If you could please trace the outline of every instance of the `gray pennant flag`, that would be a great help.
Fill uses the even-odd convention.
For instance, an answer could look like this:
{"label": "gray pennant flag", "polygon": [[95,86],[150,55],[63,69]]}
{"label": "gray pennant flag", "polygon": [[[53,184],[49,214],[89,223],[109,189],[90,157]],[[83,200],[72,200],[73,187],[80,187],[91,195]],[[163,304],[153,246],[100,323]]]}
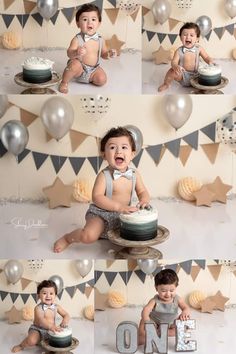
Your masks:
{"label": "gray pennant flag", "polygon": [[136,270],[134,271],[135,273],[142,282],[144,283],[146,278],[146,274],[143,272],[141,271],[143,270]]}
{"label": "gray pennant flag", "polygon": [[0,296],[2,301],[5,299],[8,294],[8,292],[2,291],[0,291]]}
{"label": "gray pennant flag", "polygon": [[96,269],[94,273],[95,279],[95,284],[97,282],[103,273],[102,271],[96,271]]}
{"label": "gray pennant flag", "polygon": [[119,273],[121,277],[124,282],[125,285],[127,285],[132,274],[132,271],[122,271],[124,272],[119,272]]}
{"label": "gray pennant flag", "polygon": [[0,142],[0,157],[3,157],[7,152],[7,150],[2,143],[1,139]]}
{"label": "gray pennant flag", "polygon": [[185,135],[182,139],[189,145],[196,150],[198,150],[198,131],[194,131],[196,132],[191,133],[186,136]]}
{"label": "gray pennant flag", "polygon": [[101,11],[103,7],[103,0],[96,0],[91,3],[95,4]]}
{"label": "gray pennant flag", "polygon": [[31,15],[38,24],[42,27],[43,21],[43,17],[38,13],[33,14]]}
{"label": "gray pennant flag", "polygon": [[230,24],[230,25],[225,26],[225,28],[232,36],[234,33],[234,24]]}
{"label": "gray pennant flag", "polygon": [[59,14],[59,9],[55,14],[55,15],[50,18],[50,21],[55,25],[57,18]]}
{"label": "gray pennant flag", "polygon": [[214,142],[215,142],[216,126],[216,122],[214,122],[202,128],[201,131],[202,132],[209,138]]}
{"label": "gray pennant flag", "polygon": [[224,33],[224,27],[220,27],[218,28],[214,28],[214,32],[215,32],[219,39],[221,39]]}
{"label": "gray pennant flag", "polygon": [[157,33],[157,36],[160,43],[162,43],[166,36],[166,34],[164,33]]}
{"label": "gray pennant flag", "polygon": [[146,148],[146,150],[151,157],[157,165],[159,162],[161,153],[163,145],[161,144],[157,144],[159,145],[150,146]]}
{"label": "gray pennant flag", "polygon": [[192,261],[193,260],[188,260],[190,261],[187,261],[179,263],[179,264],[184,271],[189,275],[191,273]]}
{"label": "gray pennant flag", "polygon": [[57,294],[57,296],[59,299],[60,300],[61,300],[64,290],[63,288],[60,293]]}
{"label": "gray pennant flag", "polygon": [[7,28],[8,28],[13,20],[15,15],[6,15],[2,14],[2,17],[5,24]]}
{"label": "gray pennant flag", "polygon": [[168,37],[171,43],[172,44],[173,44],[178,36],[177,34],[168,34]]}
{"label": "gray pennant flag", "polygon": [[48,157],[49,155],[44,154],[42,153],[36,152],[32,152],[33,157],[36,168],[38,170],[42,165]]}
{"label": "gray pennant flag", "polygon": [[61,11],[67,20],[69,24],[72,22],[74,15],[74,13],[75,7],[70,7],[72,8],[63,8]]}
{"label": "gray pennant flag", "polygon": [[24,304],[26,303],[30,295],[31,294],[20,294],[21,297]]}
{"label": "gray pennant flag", "polygon": [[214,260],[218,265],[219,263],[219,259],[214,259]]}
{"label": "gray pennant flag", "polygon": [[206,38],[209,42],[210,37],[212,33],[212,30],[210,30],[210,31],[207,35],[206,34],[204,38]]}
{"label": "gray pennant flag", "polygon": [[35,302],[36,304],[38,300],[38,297],[37,293],[33,293],[31,294],[30,294],[34,300]]}
{"label": "gray pennant flag", "polygon": [[146,29],[146,33],[149,41],[150,42],[152,38],[153,38],[156,33],[151,31],[147,31]]}
{"label": "gray pennant flag", "polygon": [[14,304],[17,299],[19,295],[20,294],[14,293],[10,293],[10,296],[12,300],[13,304]]}
{"label": "gray pennant flag", "polygon": [[165,269],[170,269],[174,271],[175,273],[177,271],[178,263],[174,264],[170,264],[169,266],[169,264],[165,266]]}
{"label": "gray pennant flag", "polygon": [[[156,274],[160,272],[163,268],[164,267],[157,266],[157,267],[153,273],[152,273],[155,278],[155,276]],[[168,265],[168,267],[169,267],[169,266]]]}
{"label": "gray pennant flag", "polygon": [[136,155],[134,159],[132,161],[136,168],[138,167],[141,157],[143,153],[143,149],[142,148],[138,155]]}
{"label": "gray pennant flag", "polygon": [[24,160],[24,159],[31,151],[27,149],[24,149],[23,152],[20,153],[17,158],[18,164],[22,161]]}
{"label": "gray pennant flag", "polygon": [[145,32],[147,31],[143,28],[142,29],[142,34]]}
{"label": "gray pennant flag", "polygon": [[203,269],[205,269],[206,264],[206,260],[196,259],[198,260],[194,259],[194,262],[198,265]]}
{"label": "gray pennant flag", "polygon": [[87,281],[87,284],[91,286],[92,287],[94,287],[94,279],[90,279],[92,280]]}
{"label": "gray pennant flag", "polygon": [[179,157],[180,143],[180,139],[178,139],[165,143],[166,148],[176,157],[178,158]]}
{"label": "gray pennant flag", "polygon": [[111,286],[117,274],[117,272],[104,272],[104,274],[110,286]]}
{"label": "gray pennant flag", "polygon": [[76,287],[77,286],[72,286],[70,287],[66,287],[65,289],[70,296],[72,299],[75,293]]}
{"label": "gray pennant flag", "polygon": [[57,174],[60,170],[65,162],[67,158],[68,157],[62,156],[50,155],[51,160],[56,173]]}
{"label": "gray pennant flag", "polygon": [[27,23],[29,16],[29,14],[24,14],[20,15],[16,15],[16,17],[17,17],[20,24],[21,24],[22,28],[24,28],[26,23]]}
{"label": "gray pennant flag", "polygon": [[117,0],[106,0],[115,7],[116,7],[116,4]]}
{"label": "gray pennant flag", "polygon": [[98,173],[99,170],[103,161],[103,158],[100,156],[96,156],[94,157],[87,157],[87,158],[91,164],[96,174],[97,173]]}
{"label": "gray pennant flag", "polygon": [[73,157],[69,157],[69,160],[73,169],[75,174],[77,175],[79,172],[85,160],[85,158]]}
{"label": "gray pennant flag", "polygon": [[77,288],[83,295],[85,292],[86,283],[81,283],[83,284],[79,284],[78,283]]}

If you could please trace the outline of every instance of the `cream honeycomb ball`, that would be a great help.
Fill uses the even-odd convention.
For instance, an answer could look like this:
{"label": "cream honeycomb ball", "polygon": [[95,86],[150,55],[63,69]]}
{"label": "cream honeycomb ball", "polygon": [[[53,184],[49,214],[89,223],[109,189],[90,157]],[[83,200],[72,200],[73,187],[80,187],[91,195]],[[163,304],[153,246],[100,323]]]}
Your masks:
{"label": "cream honeycomb ball", "polygon": [[202,186],[202,182],[197,179],[198,178],[192,177],[185,177],[178,182],[178,192],[182,199],[189,201],[193,201],[196,199],[193,195],[193,193],[199,190]]}
{"label": "cream honeycomb ball", "polygon": [[22,41],[21,37],[18,33],[11,31],[7,32],[5,32],[2,36],[2,44],[4,48],[9,49],[18,49],[21,47]]}
{"label": "cream honeycomb ball", "polygon": [[93,305],[89,305],[85,307],[83,313],[84,313],[84,317],[88,319],[89,320],[93,321],[94,319],[94,309]]}
{"label": "cream honeycomb ball", "polygon": [[201,307],[201,302],[206,299],[206,296],[204,292],[196,290],[197,291],[194,291],[190,294],[188,299],[190,306],[196,309],[200,309]]}
{"label": "cream honeycomb ball", "polygon": [[108,293],[108,303],[110,307],[115,308],[120,308],[126,305],[126,299],[124,295],[121,292],[113,290]]}
{"label": "cream honeycomb ball", "polygon": [[74,189],[73,190],[73,196],[78,202],[85,203],[89,203],[92,199],[92,182],[88,180],[84,179],[79,179],[75,181],[73,185]]}

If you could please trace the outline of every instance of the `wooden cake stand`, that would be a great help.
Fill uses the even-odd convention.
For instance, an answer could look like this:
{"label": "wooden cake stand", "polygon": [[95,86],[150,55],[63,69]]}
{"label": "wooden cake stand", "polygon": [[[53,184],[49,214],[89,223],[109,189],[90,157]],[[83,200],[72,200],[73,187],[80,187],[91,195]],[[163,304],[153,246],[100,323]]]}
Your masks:
{"label": "wooden cake stand", "polygon": [[59,83],[61,79],[61,77],[58,73],[54,72],[52,72],[52,79],[46,82],[37,84],[35,83],[30,83],[23,80],[23,74],[22,72],[15,75],[14,79],[17,84],[24,87],[28,88],[20,93],[23,94],[56,94],[55,90],[48,88],[55,85]]}
{"label": "wooden cake stand", "polygon": [[190,82],[193,87],[197,89],[190,93],[197,94],[223,94],[223,92],[218,89],[225,87],[228,83],[230,81],[226,78],[222,76],[221,79],[221,83],[218,85],[214,86],[210,86],[200,85],[198,82],[198,76],[197,76],[190,79]]}
{"label": "wooden cake stand", "polygon": [[169,230],[162,226],[158,226],[157,236],[153,239],[145,241],[132,241],[124,239],[120,237],[120,229],[108,231],[108,239],[113,243],[117,245],[126,247],[116,253],[115,258],[127,259],[128,258],[137,259],[141,258],[146,259],[159,259],[163,257],[162,252],[151,247],[149,247],[161,243],[168,239],[169,235]]}
{"label": "wooden cake stand", "polygon": [[59,348],[53,347],[48,344],[49,340],[50,339],[45,339],[40,342],[41,346],[45,349],[46,349],[48,353],[61,354],[74,354],[69,350],[72,350],[76,348],[79,344],[79,342],[76,338],[72,337],[72,342],[70,346],[68,347],[63,348]]}

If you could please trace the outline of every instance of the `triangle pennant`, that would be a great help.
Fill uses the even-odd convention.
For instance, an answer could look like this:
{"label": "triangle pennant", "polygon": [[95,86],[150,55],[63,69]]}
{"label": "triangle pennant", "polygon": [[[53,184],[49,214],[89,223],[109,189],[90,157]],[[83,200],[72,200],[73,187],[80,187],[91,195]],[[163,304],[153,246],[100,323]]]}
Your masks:
{"label": "triangle pennant", "polygon": [[68,157],[62,156],[50,155],[51,160],[55,171],[56,173],[57,174],[60,170],[65,162],[67,158]]}
{"label": "triangle pennant", "polygon": [[116,7],[116,4],[117,0],[106,0],[115,7]]}
{"label": "triangle pennant", "polygon": [[85,158],[75,157],[69,157],[69,160],[73,169],[75,174],[77,175],[79,172],[85,160]]}
{"label": "triangle pennant", "polygon": [[98,8],[99,7],[101,11],[103,7],[103,0],[96,0],[91,3],[95,4]]}
{"label": "triangle pennant", "polygon": [[199,130],[201,130],[201,132],[202,132],[210,139],[214,142],[215,142],[216,126],[216,122],[214,122],[206,126]]}
{"label": "triangle pennant", "polygon": [[61,300],[64,290],[63,288],[61,292],[57,294],[58,299]]}
{"label": "triangle pennant", "polygon": [[152,38],[153,38],[156,33],[151,31],[146,31],[147,36],[149,41],[150,42]]}
{"label": "triangle pennant", "polygon": [[21,108],[20,109],[20,119],[23,124],[27,127],[32,123],[33,123],[36,118],[37,118],[37,115],[34,114],[28,111]]}
{"label": "triangle pennant", "polygon": [[133,272],[137,275],[137,276],[142,282],[143,283],[144,283],[146,278],[146,274],[141,270],[137,270]]}
{"label": "triangle pennant", "polygon": [[168,34],[168,37],[171,43],[172,44],[173,44],[178,36],[179,35],[173,34]]}
{"label": "triangle pennant", "polygon": [[139,6],[136,11],[130,15],[130,16],[135,23],[137,16],[139,12]]}
{"label": "triangle pennant", "polygon": [[55,25],[55,24],[57,20],[57,18],[59,14],[59,9],[50,19],[51,22]]}
{"label": "triangle pennant", "polygon": [[145,148],[148,153],[155,163],[157,165],[161,160],[164,154],[165,150],[165,149],[162,144],[158,144],[160,145],[149,146],[146,148]]}
{"label": "triangle pennant", "polygon": [[133,158],[132,162],[135,166],[137,168],[139,164],[141,157],[143,153],[143,149],[141,149],[141,151],[137,154],[139,155],[137,155]]}
{"label": "triangle pennant", "polygon": [[17,160],[18,164],[22,161],[24,160],[24,159],[31,151],[27,149],[24,149],[23,152],[22,152],[17,156]]}
{"label": "triangle pennant", "polygon": [[177,20],[172,18],[170,18],[168,19],[169,27],[169,28],[171,32],[174,28],[180,21]]}
{"label": "triangle pennant", "polygon": [[70,296],[72,299],[75,294],[76,290],[76,286],[72,286],[70,287],[66,287],[65,289]]}
{"label": "triangle pennant", "polygon": [[16,15],[16,17],[17,17],[20,24],[21,24],[22,28],[24,28],[26,23],[27,23],[29,16],[29,14],[25,14],[21,15]]}
{"label": "triangle pennant", "polygon": [[221,28],[214,28],[214,32],[215,32],[219,39],[221,39],[224,33],[225,29],[224,27],[219,27]]}
{"label": "triangle pennant", "polygon": [[117,19],[118,13],[119,13],[119,9],[113,8],[115,9],[105,9],[105,11],[109,19],[113,25],[114,25]]}
{"label": "triangle pennant", "polygon": [[20,279],[21,283],[22,290],[24,290],[32,281],[28,279],[24,278],[22,278]]}
{"label": "triangle pennant", "polygon": [[97,156],[93,157],[89,157],[87,158],[92,166],[96,174],[97,174],[100,168],[103,161],[103,158],[100,156]]}
{"label": "triangle pennant", "polygon": [[180,145],[179,158],[181,161],[183,165],[184,167],[186,163],[187,162],[192,150],[192,147],[188,145],[182,145],[181,147]]}
{"label": "triangle pennant", "polygon": [[194,132],[187,135],[182,138],[186,143],[196,150],[198,150],[198,130]]}
{"label": "triangle pennant", "polygon": [[234,276],[236,277],[236,271],[233,271]]}
{"label": "triangle pennant", "polygon": [[166,34],[162,33],[157,33],[157,36],[160,43],[162,43],[166,36]]}
{"label": "triangle pennant", "polygon": [[36,304],[38,300],[38,298],[37,293],[32,293],[34,294],[30,294],[35,302]]}
{"label": "triangle pennant", "polygon": [[94,287],[94,278],[92,279],[88,281],[87,280],[87,284],[88,284],[92,287]]}
{"label": "triangle pennant", "polygon": [[175,139],[175,140],[165,143],[165,147],[176,157],[179,157],[180,144],[180,140],[182,139]]}
{"label": "triangle pennant", "polygon": [[225,26],[225,28],[232,36],[234,33],[234,24],[230,24],[230,25]]}
{"label": "triangle pennant", "polygon": [[42,165],[48,157],[49,155],[44,154],[42,153],[36,152],[32,152],[33,157],[36,168],[38,170]]}
{"label": "triangle pennant", "polygon": [[196,259],[194,259],[194,262],[203,269],[205,269],[206,264],[206,260]]}
{"label": "triangle pennant", "polygon": [[0,142],[0,158],[4,156],[7,152],[7,150],[2,143],[1,139]]}
{"label": "triangle pennant", "polygon": [[61,9],[61,11],[67,20],[69,24],[71,23],[74,18],[75,12],[75,8],[73,7],[69,7],[71,8],[65,8]]}
{"label": "triangle pennant", "polygon": [[118,273],[120,274],[120,275],[125,285],[127,285],[132,274],[132,271],[123,271]]}
{"label": "triangle pennant", "polygon": [[31,294],[27,294],[23,293],[25,294],[20,294],[22,300],[25,305],[27,301],[30,295]]}
{"label": "triangle pennant", "polygon": [[97,283],[97,282],[103,273],[102,271],[96,271],[96,269],[94,273],[95,279],[95,283]]}
{"label": "triangle pennant", "polygon": [[212,30],[210,30],[210,31],[207,35],[206,34],[204,38],[206,38],[209,42],[210,37],[212,33]]}
{"label": "triangle pennant", "polygon": [[144,16],[151,10],[147,8],[145,8],[147,7],[142,6],[142,16]]}
{"label": "triangle pennant", "polygon": [[202,148],[207,157],[212,164],[214,164],[216,159],[219,147],[219,143],[216,143],[212,144],[205,144],[201,145]]}
{"label": "triangle pennant", "polygon": [[[153,273],[152,274],[154,278],[156,274],[160,272],[163,268],[164,267],[158,266],[157,267]],[[169,268],[169,266],[166,267]],[[170,269],[172,269],[171,267]]]}
{"label": "triangle pennant", "polygon": [[115,261],[116,260],[106,260],[106,267],[109,268],[110,268]]}
{"label": "triangle pennant", "polygon": [[5,299],[8,294],[8,292],[2,291],[0,291],[0,296],[2,301]]}
{"label": "triangle pennant", "polygon": [[17,299],[19,295],[18,293],[9,293],[13,303],[14,304]]}
{"label": "triangle pennant", "polygon": [[23,0],[24,7],[25,11],[25,13],[29,14],[35,7],[36,5],[36,3],[28,0]]}
{"label": "triangle pennant", "polygon": [[33,14],[31,15],[34,19],[40,26],[41,28],[43,23],[43,17],[38,13]]}
{"label": "triangle pennant", "polygon": [[179,263],[180,267],[189,275],[191,273],[192,261],[193,260],[188,260],[190,261],[186,261]]}
{"label": "triangle pennant", "polygon": [[137,266],[137,260],[133,259],[128,259],[127,266],[129,271],[133,271]]}
{"label": "triangle pennant", "polygon": [[16,0],[4,0],[4,10],[8,9],[15,1]]}
{"label": "triangle pennant", "polygon": [[117,272],[104,272],[104,274],[110,286],[111,286],[114,280],[117,275]]}
{"label": "triangle pennant", "polygon": [[191,271],[191,273],[190,273],[193,280],[194,281],[195,281],[201,269],[199,266],[192,266]]}
{"label": "triangle pennant", "polygon": [[71,148],[73,153],[83,142],[88,136],[88,134],[85,134],[74,130],[70,130],[70,134]]}
{"label": "triangle pennant", "polygon": [[222,265],[209,265],[207,266],[211,274],[215,281],[217,281],[218,280]]}
{"label": "triangle pennant", "polygon": [[16,15],[8,15],[2,14],[2,18],[7,28],[9,27],[15,16]]}
{"label": "triangle pennant", "polygon": [[[177,272],[177,269],[179,265],[180,264],[177,263],[173,264],[167,265],[166,264],[165,269],[170,269],[176,272]],[[159,270],[160,271],[162,268]]]}
{"label": "triangle pennant", "polygon": [[94,287],[86,286],[84,292],[87,298],[91,297],[90,296],[90,295],[94,289],[92,288]]}
{"label": "triangle pennant", "polygon": [[85,292],[86,283],[82,283],[82,284],[77,285],[77,288],[83,295]]}

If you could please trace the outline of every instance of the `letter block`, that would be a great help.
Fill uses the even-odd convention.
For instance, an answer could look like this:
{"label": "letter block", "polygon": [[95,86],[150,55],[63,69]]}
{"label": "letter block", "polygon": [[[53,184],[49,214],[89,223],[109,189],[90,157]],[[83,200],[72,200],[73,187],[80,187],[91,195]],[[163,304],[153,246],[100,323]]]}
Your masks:
{"label": "letter block", "polygon": [[190,338],[191,337],[191,333],[185,330],[188,329],[195,329],[195,320],[191,319],[189,319],[184,321],[180,320],[176,320],[175,322],[176,326],[176,351],[193,351],[197,349],[197,344],[196,340],[187,340],[186,342],[186,338]]}

